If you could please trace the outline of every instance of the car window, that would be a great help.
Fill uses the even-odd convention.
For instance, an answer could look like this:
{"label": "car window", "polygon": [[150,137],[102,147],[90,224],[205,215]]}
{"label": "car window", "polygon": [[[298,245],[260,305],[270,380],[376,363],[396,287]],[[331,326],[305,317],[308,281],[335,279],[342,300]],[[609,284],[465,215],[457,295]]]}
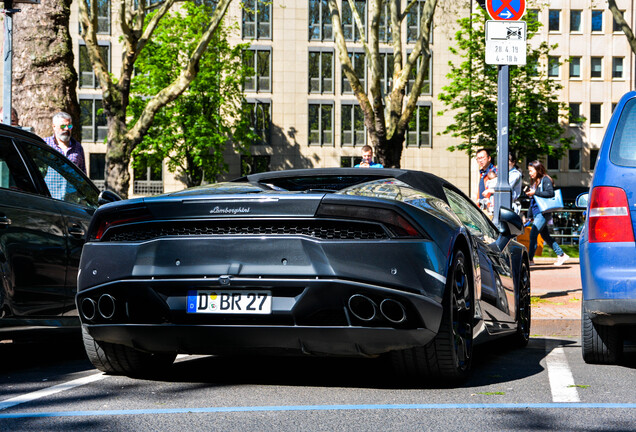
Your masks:
{"label": "car window", "polygon": [[495,241],[497,236],[497,232],[484,213],[480,210],[468,200],[451,189],[443,188],[449,204],[451,208],[461,221],[464,226],[474,235],[483,236],[485,241],[490,242]]}
{"label": "car window", "polygon": [[0,137],[0,188],[35,193],[35,187],[20,156],[11,140],[5,137]]}
{"label": "car window", "polygon": [[610,154],[610,160],[618,166],[636,167],[636,99],[630,99],[626,104],[620,116],[615,135],[611,145]]}
{"label": "car window", "polygon": [[81,175],[79,170],[75,165],[63,158],[60,154],[53,150],[46,149],[27,142],[21,142],[34,161],[42,178],[46,184],[52,197],[59,200],[88,207],[97,208],[98,196],[99,192]]}

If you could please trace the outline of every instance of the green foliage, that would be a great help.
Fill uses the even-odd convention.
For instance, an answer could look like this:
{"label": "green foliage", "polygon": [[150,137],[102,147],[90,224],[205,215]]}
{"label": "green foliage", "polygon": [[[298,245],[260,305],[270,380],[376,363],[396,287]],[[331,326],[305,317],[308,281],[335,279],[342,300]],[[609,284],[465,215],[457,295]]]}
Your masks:
{"label": "green foliage", "polygon": [[[452,53],[460,56],[462,60],[458,65],[449,62],[451,71],[447,76],[450,81],[438,98],[447,106],[438,115],[453,113],[455,121],[442,133],[461,138],[461,143],[448,147],[450,151],[460,150],[472,155],[480,148],[497,149],[497,94],[498,66],[485,64],[485,12],[479,8],[479,12],[468,18],[459,19],[460,29],[455,35],[456,45],[450,49]],[[520,159],[524,157],[535,159],[543,155],[551,155],[559,159],[574,140],[563,124],[569,116],[569,107],[559,99],[558,92],[562,87],[558,81],[548,78],[545,66],[550,50],[556,47],[543,42],[536,46],[528,45],[526,66],[509,66],[510,83],[509,102],[509,150]],[[540,25],[531,15],[526,16],[529,39],[536,33]]]}
{"label": "green foliage", "polygon": [[[242,87],[247,70],[242,61],[242,52],[247,45],[230,46],[227,40],[228,33],[234,30],[223,26],[218,29],[213,41],[199,63],[199,73],[188,89],[182,95],[159,111],[155,117],[151,128],[133,152],[134,166],[140,168],[156,160],[166,159],[168,170],[176,173],[189,187],[216,180],[217,176],[229,170],[223,155],[230,147],[241,154],[247,154],[250,143],[257,138],[252,131],[248,111],[244,103]],[[184,2],[180,13],[175,13],[165,16],[135,63],[135,75],[131,84],[131,102],[129,106],[130,124],[134,124],[141,114],[149,97],[157,94],[177,77],[184,62],[193,51],[214,9],[204,3]]]}

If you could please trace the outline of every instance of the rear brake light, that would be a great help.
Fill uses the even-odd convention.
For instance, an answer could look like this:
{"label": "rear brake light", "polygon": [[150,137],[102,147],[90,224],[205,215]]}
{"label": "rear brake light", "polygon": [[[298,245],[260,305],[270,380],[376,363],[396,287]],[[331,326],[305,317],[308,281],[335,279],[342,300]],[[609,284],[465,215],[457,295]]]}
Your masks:
{"label": "rear brake light", "polygon": [[626,194],[622,188],[604,186],[602,187],[596,187],[592,190],[589,213],[589,243],[604,242],[634,242],[634,235],[629,206]]}
{"label": "rear brake light", "polygon": [[393,237],[406,238],[422,238],[421,233],[405,218],[393,210],[371,207],[329,204],[321,204],[316,214],[317,217],[330,217],[343,218],[357,220],[363,220],[381,223],[391,231]]}

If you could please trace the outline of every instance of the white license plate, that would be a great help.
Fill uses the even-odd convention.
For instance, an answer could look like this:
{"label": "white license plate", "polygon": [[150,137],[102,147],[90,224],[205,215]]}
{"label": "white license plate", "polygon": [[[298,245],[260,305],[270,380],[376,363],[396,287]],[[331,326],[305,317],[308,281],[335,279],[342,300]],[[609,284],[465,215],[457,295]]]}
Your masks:
{"label": "white license plate", "polygon": [[271,309],[272,297],[270,291],[239,291],[219,290],[207,291],[200,290],[196,291],[192,290],[188,292],[187,301],[187,313],[194,313],[223,314],[271,314]]}

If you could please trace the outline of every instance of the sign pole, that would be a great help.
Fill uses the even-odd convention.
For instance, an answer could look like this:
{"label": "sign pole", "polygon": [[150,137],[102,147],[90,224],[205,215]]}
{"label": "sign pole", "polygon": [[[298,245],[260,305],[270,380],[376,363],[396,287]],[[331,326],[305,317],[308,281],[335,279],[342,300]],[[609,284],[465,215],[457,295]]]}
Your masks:
{"label": "sign pole", "polygon": [[498,91],[497,114],[497,164],[498,170],[497,181],[494,190],[494,210],[493,221],[496,225],[499,220],[499,210],[503,207],[510,209],[512,208],[511,197],[511,188],[509,182],[508,155],[509,153],[508,127],[509,119],[509,65],[500,65],[498,72]]}
{"label": "sign pole", "polygon": [[4,42],[3,53],[4,57],[3,80],[3,87],[2,104],[3,110],[2,119],[2,123],[9,125],[11,124],[12,102],[12,58],[13,54],[12,49],[13,27],[13,0],[4,0]]}

